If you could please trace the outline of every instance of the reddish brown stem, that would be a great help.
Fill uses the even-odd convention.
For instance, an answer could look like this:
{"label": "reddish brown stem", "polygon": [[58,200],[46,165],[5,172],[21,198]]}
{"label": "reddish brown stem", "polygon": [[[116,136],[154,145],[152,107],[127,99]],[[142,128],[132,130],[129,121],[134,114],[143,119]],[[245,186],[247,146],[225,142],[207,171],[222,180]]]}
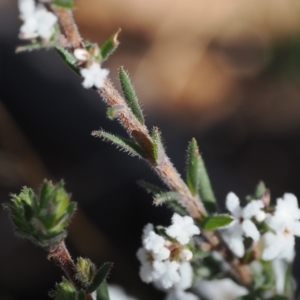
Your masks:
{"label": "reddish brown stem", "polygon": [[[85,290],[85,289],[76,278],[76,268],[74,263],[68,251],[64,242],[62,242],[50,250],[48,255],[47,258],[49,259],[53,259],[56,265],[60,267],[63,271],[67,278],[74,286],[77,290],[81,289]],[[86,294],[86,300],[92,300],[91,294],[87,293]]]}

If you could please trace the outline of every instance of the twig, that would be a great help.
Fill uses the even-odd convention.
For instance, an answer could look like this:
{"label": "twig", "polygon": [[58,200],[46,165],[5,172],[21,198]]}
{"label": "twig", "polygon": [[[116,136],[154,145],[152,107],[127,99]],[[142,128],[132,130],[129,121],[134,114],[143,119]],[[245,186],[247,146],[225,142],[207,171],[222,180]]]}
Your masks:
{"label": "twig", "polygon": [[[97,89],[105,102],[110,106],[117,105],[121,105],[123,108],[116,118],[127,131],[139,144],[142,148],[145,158],[155,170],[159,176],[166,184],[170,189],[179,193],[183,196],[183,204],[187,209],[190,215],[195,219],[200,219],[207,214],[205,209],[198,196],[193,196],[184,182],[165,153],[158,163],[154,160],[152,152],[152,139],[145,125],[139,123],[125,103],[125,101],[114,87],[107,78],[103,88]],[[251,280],[251,276],[247,267],[242,264],[241,260],[237,258],[223,241],[217,232],[205,232],[204,235],[213,248],[220,253],[226,262],[229,263],[241,284],[247,287]],[[73,48],[80,47],[82,39],[75,24],[72,13],[66,10],[54,8],[53,10],[56,14],[61,28],[66,38]]]}
{"label": "twig", "polygon": [[[76,278],[76,268],[74,263],[68,251],[64,242],[62,242],[49,251],[47,258],[50,259],[52,258],[57,266],[58,266],[62,269],[65,274],[67,278],[74,286],[77,290],[81,289],[85,290],[85,289]],[[85,300],[93,300],[91,295],[87,292]]]}

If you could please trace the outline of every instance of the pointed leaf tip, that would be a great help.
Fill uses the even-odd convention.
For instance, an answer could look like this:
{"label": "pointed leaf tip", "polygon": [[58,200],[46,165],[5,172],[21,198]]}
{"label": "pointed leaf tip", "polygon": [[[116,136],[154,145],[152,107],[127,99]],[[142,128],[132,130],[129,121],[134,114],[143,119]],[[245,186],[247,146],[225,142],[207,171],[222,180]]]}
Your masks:
{"label": "pointed leaf tip", "polygon": [[121,32],[121,28],[119,28],[115,34],[114,34],[106,40],[100,48],[100,52],[101,54],[102,60],[106,60],[117,48],[119,44],[118,37],[119,33]]}
{"label": "pointed leaf tip", "polygon": [[96,274],[94,279],[93,282],[88,289],[89,292],[91,293],[95,291],[106,279],[109,274],[110,271],[113,266],[113,263],[110,262],[104,263],[101,268],[100,267]]}
{"label": "pointed leaf tip", "polygon": [[210,182],[205,166],[204,162],[201,155],[200,155],[198,146],[196,140],[193,138],[188,146],[187,155],[187,161],[186,166],[187,164],[186,178],[187,184],[192,194],[195,195],[198,193],[204,205],[206,210],[211,214],[217,212],[216,201]]}
{"label": "pointed leaf tip", "polygon": [[120,67],[119,70],[119,78],[121,85],[122,90],[127,104],[129,108],[138,121],[142,124],[144,124],[144,117],[141,109],[139,105],[137,97],[132,84],[128,75],[123,68],[124,67]]}

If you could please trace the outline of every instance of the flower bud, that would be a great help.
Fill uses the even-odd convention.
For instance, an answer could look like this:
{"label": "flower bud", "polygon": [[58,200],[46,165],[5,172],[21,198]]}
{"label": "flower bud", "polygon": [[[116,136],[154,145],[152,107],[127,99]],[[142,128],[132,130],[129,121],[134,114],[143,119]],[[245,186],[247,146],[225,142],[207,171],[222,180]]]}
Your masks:
{"label": "flower bud", "polygon": [[183,250],[182,250],[180,254],[180,258],[185,261],[190,261],[192,259],[193,255],[193,254],[190,250],[186,249],[185,249]]}
{"label": "flower bud", "polygon": [[75,48],[73,55],[74,53],[75,58],[80,61],[87,61],[89,57],[90,56],[88,51],[86,49],[78,48],[76,50]]}

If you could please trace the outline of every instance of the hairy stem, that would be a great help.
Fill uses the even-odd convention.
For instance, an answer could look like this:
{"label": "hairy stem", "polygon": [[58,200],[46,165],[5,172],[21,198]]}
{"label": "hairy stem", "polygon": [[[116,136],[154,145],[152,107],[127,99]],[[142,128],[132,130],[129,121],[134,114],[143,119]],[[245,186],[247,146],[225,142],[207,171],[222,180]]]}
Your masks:
{"label": "hairy stem", "polygon": [[[72,283],[77,290],[81,289],[85,290],[85,289],[76,278],[76,268],[74,263],[68,251],[64,242],[62,242],[57,245],[58,246],[51,248],[47,257],[49,259],[53,259],[56,265],[60,267],[63,271],[68,280]],[[92,298],[90,294],[86,293],[86,295],[85,299],[88,300],[92,300]]]}
{"label": "hairy stem", "polygon": [[[166,184],[170,189],[179,193],[183,196],[183,204],[187,209],[190,215],[195,219],[200,219],[207,214],[205,209],[198,196],[193,196],[184,182],[168,158],[165,153],[159,162],[155,161],[152,150],[153,148],[152,139],[146,126],[137,121],[133,114],[127,106],[125,101],[107,78],[103,88],[97,89],[103,99],[109,106],[120,105],[123,107],[118,115],[117,119],[132,137],[138,142],[142,149],[145,158],[155,170],[159,176]],[[251,281],[251,275],[247,266],[243,265],[240,259],[234,256],[231,251],[221,238],[218,232],[205,232],[203,233],[211,247],[220,253],[226,262],[230,264],[239,282],[243,285],[247,287]],[[53,10],[57,15],[62,32],[70,44],[73,48],[80,47],[82,39],[75,24],[72,13],[61,8],[54,8]]]}

